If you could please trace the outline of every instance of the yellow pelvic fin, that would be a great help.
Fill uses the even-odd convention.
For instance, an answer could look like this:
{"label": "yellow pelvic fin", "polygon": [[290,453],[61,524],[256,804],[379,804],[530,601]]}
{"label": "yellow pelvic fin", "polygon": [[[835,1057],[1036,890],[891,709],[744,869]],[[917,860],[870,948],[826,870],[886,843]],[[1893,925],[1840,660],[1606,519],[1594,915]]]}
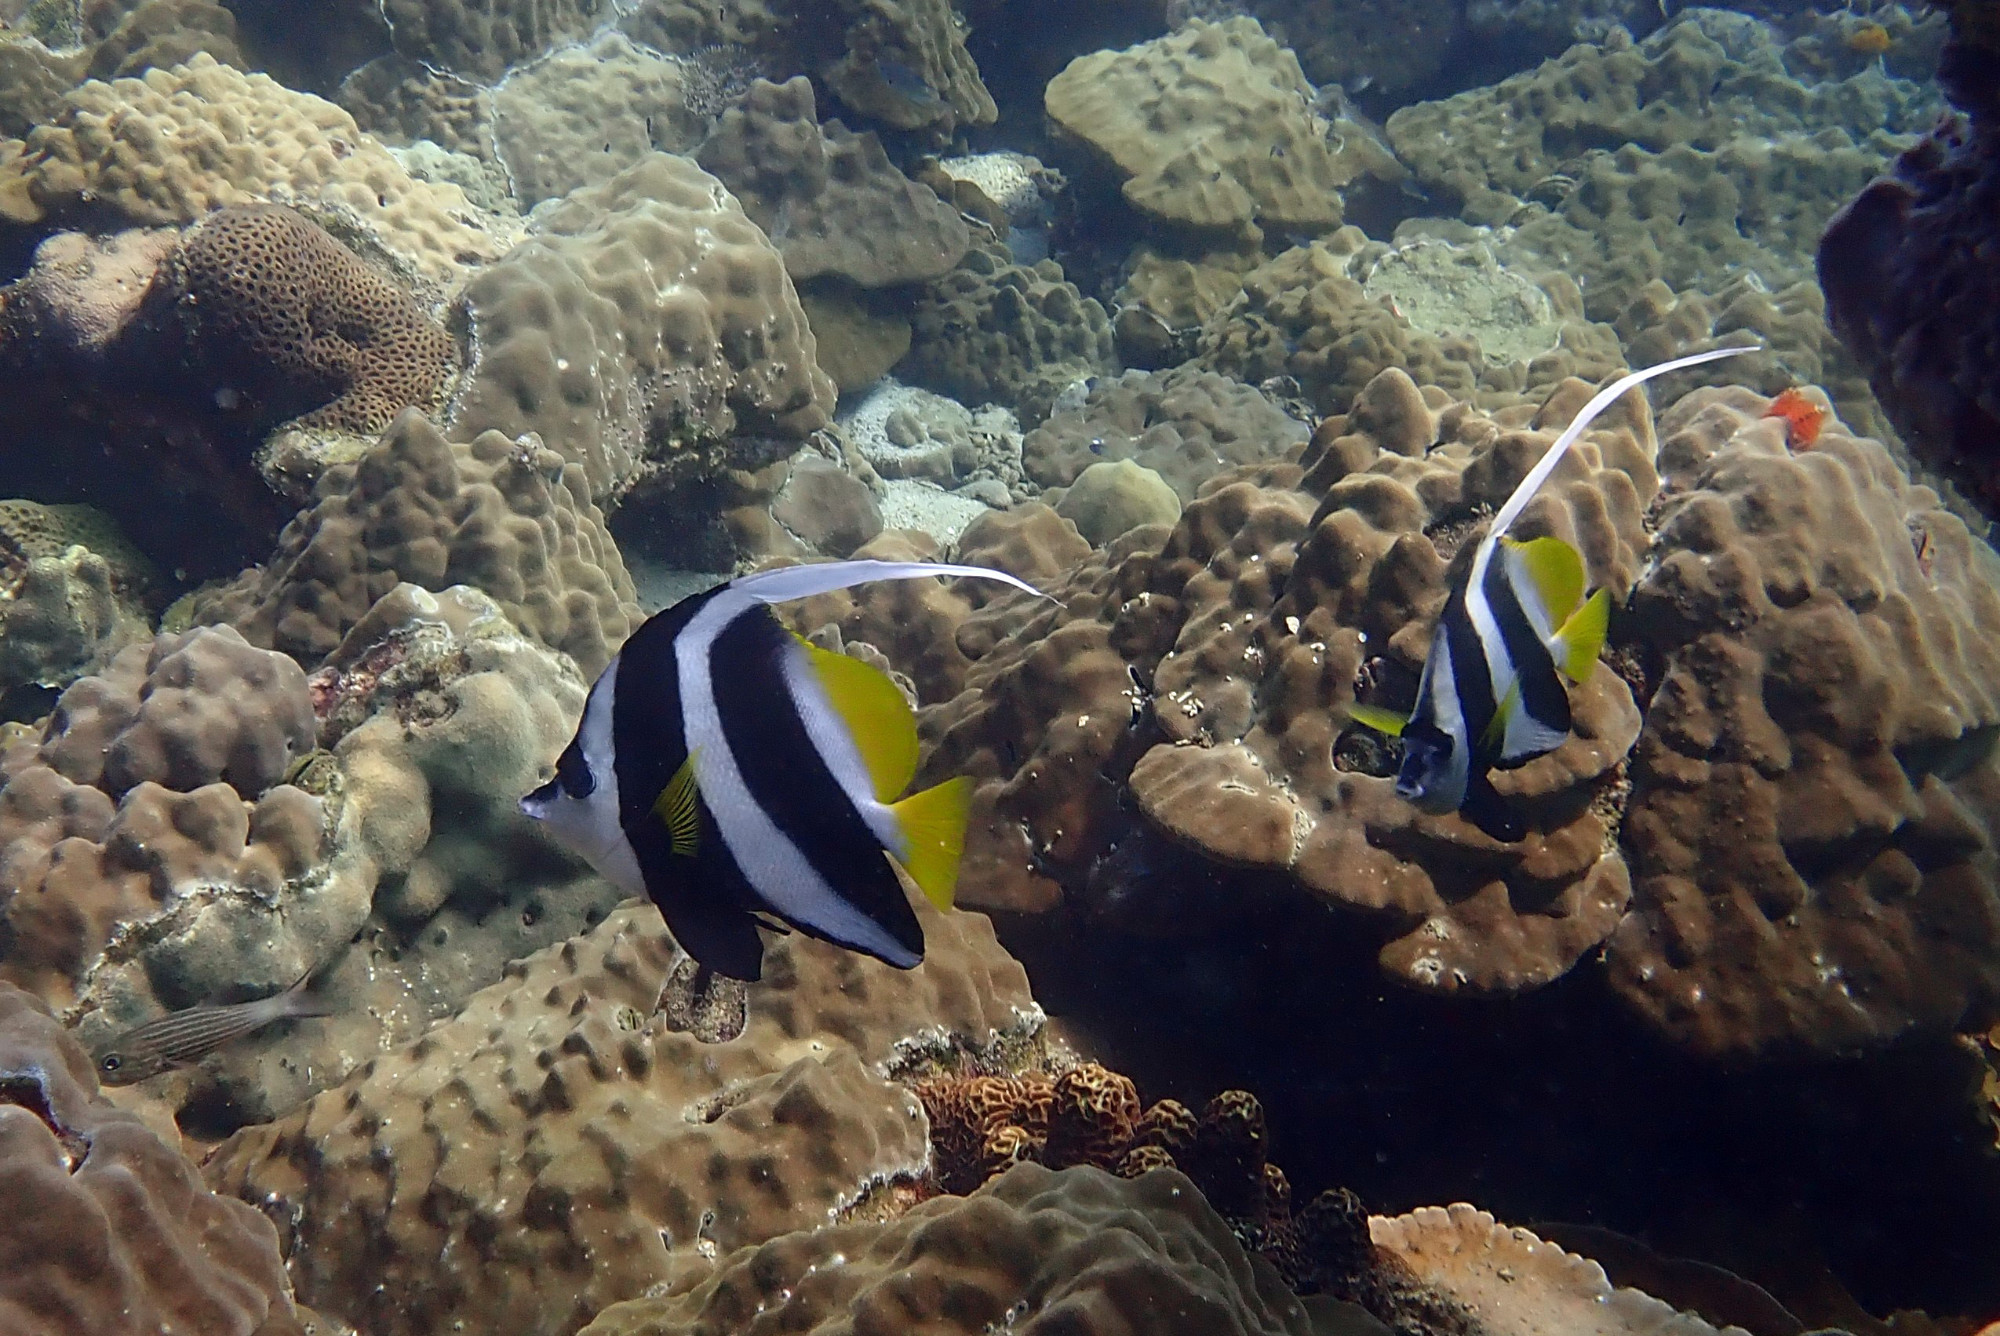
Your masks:
{"label": "yellow pelvic fin", "polygon": [[973,791],[973,780],[961,775],[892,804],[890,809],[904,837],[906,853],[899,861],[926,896],[937,908],[948,909],[952,906]]}
{"label": "yellow pelvic fin", "polygon": [[881,671],[851,656],[825,650],[800,637],[795,637],[806,651],[815,674],[837,714],[841,717],[866,767],[878,801],[889,804],[908,786],[916,771],[919,747],[915,716],[901,690]]}
{"label": "yellow pelvic fin", "polygon": [[1598,589],[1563,624],[1556,633],[1560,665],[1567,676],[1578,683],[1586,682],[1594,668],[1608,632],[1610,601],[1608,590]]}
{"label": "yellow pelvic fin", "polygon": [[652,811],[668,829],[672,837],[672,850],[675,855],[692,858],[697,854],[699,841],[698,788],[695,775],[695,756],[691,752],[653,804]]}
{"label": "yellow pelvic fin", "polygon": [[1408,717],[1385,708],[1356,703],[1349,706],[1349,716],[1354,722],[1372,730],[1393,737],[1399,736],[1407,725]]}
{"label": "yellow pelvic fin", "polygon": [[1567,542],[1554,537],[1542,537],[1523,541],[1504,539],[1512,570],[1525,578],[1525,588],[1517,581],[1517,595],[1536,599],[1545,616],[1542,626],[1555,626],[1571,615],[1585,595],[1585,571],[1581,554]]}

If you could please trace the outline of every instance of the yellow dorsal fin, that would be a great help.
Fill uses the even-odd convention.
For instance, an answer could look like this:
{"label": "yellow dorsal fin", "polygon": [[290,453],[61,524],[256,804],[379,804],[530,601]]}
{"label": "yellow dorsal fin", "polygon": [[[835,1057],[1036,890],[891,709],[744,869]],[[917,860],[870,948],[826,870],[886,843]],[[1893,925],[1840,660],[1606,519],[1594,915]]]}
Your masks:
{"label": "yellow dorsal fin", "polygon": [[1406,716],[1385,708],[1355,703],[1349,707],[1350,718],[1362,726],[1391,737],[1400,736],[1409,721]]}
{"label": "yellow dorsal fin", "polygon": [[652,810],[671,833],[673,854],[686,857],[695,857],[699,843],[698,788],[695,773],[695,755],[691,752],[655,801]]}
{"label": "yellow dorsal fin", "polygon": [[837,714],[842,718],[867,770],[878,802],[890,803],[908,786],[916,771],[919,744],[915,716],[901,690],[881,671],[851,656],[826,650],[796,636],[807,653],[816,677]]}
{"label": "yellow dorsal fin", "polygon": [[1527,588],[1516,590],[1523,597],[1534,597],[1545,615],[1542,627],[1556,626],[1570,616],[1584,596],[1585,572],[1581,555],[1573,546],[1556,537],[1542,537],[1524,541],[1504,540],[1513,568],[1526,578]]}
{"label": "yellow dorsal fin", "polygon": [[1566,620],[1556,633],[1559,663],[1566,675],[1578,683],[1586,682],[1594,668],[1608,632],[1610,604],[1608,590],[1598,589]]}
{"label": "yellow dorsal fin", "polygon": [[972,779],[961,775],[892,804],[890,809],[904,838],[905,854],[899,861],[928,899],[942,910],[952,906],[973,791]]}

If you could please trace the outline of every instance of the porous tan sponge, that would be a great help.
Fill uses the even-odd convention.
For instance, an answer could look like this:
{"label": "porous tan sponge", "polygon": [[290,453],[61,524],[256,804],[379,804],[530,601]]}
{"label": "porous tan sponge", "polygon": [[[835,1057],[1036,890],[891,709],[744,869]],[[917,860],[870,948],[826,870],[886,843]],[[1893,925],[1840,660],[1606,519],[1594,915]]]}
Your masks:
{"label": "porous tan sponge", "polygon": [[[1325,424],[1304,462],[1237,469],[1214,478],[1171,530],[1136,530],[1050,587],[1055,603],[1002,598],[961,626],[956,644],[974,659],[959,697],[924,715],[929,774],[970,773],[977,784],[960,895],[969,902],[1040,909],[1070,891],[1098,895],[1094,866],[1143,871],[1152,834],[1130,819],[1128,803],[1174,842],[1222,866],[1279,871],[1311,897],[1364,910],[1389,931],[1380,963],[1396,979],[1439,990],[1521,991],[1556,978],[1615,928],[1629,893],[1625,866],[1612,845],[1610,799],[1640,720],[1624,682],[1602,668],[1574,695],[1576,734],[1553,753],[1495,778],[1532,827],[1525,841],[1499,845],[1456,816],[1427,816],[1396,797],[1386,771],[1342,750],[1357,682],[1393,666],[1412,687],[1450,581],[1470,557],[1477,509],[1500,504],[1591,390],[1572,381],[1540,408],[1483,415],[1392,370],[1377,376],[1348,415]],[[1645,542],[1642,513],[1657,487],[1650,417],[1629,397],[1598,422],[1527,511],[1516,532],[1558,534],[1583,551],[1590,580],[1620,595],[1636,579]],[[1162,922],[1165,913],[1125,887],[1120,911]],[[1176,872],[1130,878],[1134,886],[1169,886]]]}
{"label": "porous tan sponge", "polygon": [[268,386],[271,397],[323,404],[295,420],[296,425],[359,433],[380,432],[403,407],[430,405],[455,365],[456,349],[450,337],[407,294],[312,222],[286,206],[258,205],[220,208],[187,232],[167,260],[160,294],[179,321],[194,354],[213,374],[247,388]]}
{"label": "porous tan sponge", "polygon": [[1102,51],[1079,57],[1046,85],[1045,104],[1054,123],[1108,157],[1126,177],[1121,192],[1134,207],[1157,220],[1210,229],[1237,229],[1257,221],[1281,228],[1331,229],[1342,219],[1339,189],[1350,177],[1326,138],[1326,125],[1311,109],[1312,92],[1293,54],[1270,39],[1253,18],[1238,16],[1213,25],[1198,19],[1172,34],[1120,52]]}
{"label": "porous tan sponge", "polygon": [[31,131],[24,154],[0,164],[0,196],[20,222],[75,209],[86,199],[144,224],[193,223],[218,206],[269,201],[291,203],[343,217],[421,275],[438,283],[455,280],[467,266],[498,257],[512,238],[494,233],[455,186],[416,181],[377,141],[361,133],[347,112],[315,96],[289,91],[263,74],[244,74],[200,52],[183,65],[107,82],[89,81],[68,92],[62,116]]}
{"label": "porous tan sponge", "polygon": [[585,1329],[587,1336],[681,1336],[756,1328],[828,1336],[838,1333],[912,1330],[921,1313],[922,1329],[937,1336],[972,1336],[1004,1330],[1029,1335],[1111,1336],[1140,1331],[1162,1336],[1309,1336],[1315,1327],[1270,1264],[1249,1255],[1188,1179],[1165,1168],[1128,1181],[1087,1166],[1057,1172],[1024,1163],[967,1198],[943,1197],[923,1204],[889,1224],[852,1224],[790,1234],[723,1260],[714,1276],[683,1294],[616,1305]]}
{"label": "porous tan sponge", "polygon": [[[313,746],[314,722],[304,676],[289,658],[248,645],[231,629],[200,628],[123,650],[102,676],[82,677],[65,692],[38,738],[0,755],[0,903],[10,940],[5,975],[54,1003],[67,1005],[120,927],[137,920],[165,919],[196,916],[208,898],[275,896],[286,879],[300,875],[321,852],[323,817],[317,800],[279,780]],[[174,999],[180,1006],[210,999],[201,983]],[[177,971],[161,969],[169,994]]]}
{"label": "porous tan sponge", "polygon": [[737,195],[749,215],[776,241],[794,280],[831,276],[865,288],[924,282],[938,278],[958,263],[970,244],[970,232],[956,209],[894,167],[874,132],[856,135],[836,120],[820,127],[810,81],[801,75],[781,84],[755,79],[739,104],[726,111],[696,157]]}
{"label": "porous tan sponge", "polygon": [[273,559],[231,585],[199,595],[193,604],[195,620],[234,624],[255,644],[277,648],[311,667],[327,656],[379,598],[404,581],[435,591],[466,583],[488,592],[521,630],[572,656],[587,676],[595,677],[638,619],[631,580],[579,470],[551,451],[485,431],[469,444],[450,443],[422,414],[407,409],[372,449],[353,464],[336,465],[320,480],[315,504],[286,526]]}
{"label": "porous tan sponge", "polygon": [[417,1042],[373,1060],[347,1082],[276,1123],[242,1130],[208,1161],[209,1182],[298,1222],[287,1244],[292,1274],[306,1300],[378,1336],[463,1329],[551,1336],[572,1332],[602,1307],[676,1275],[698,1275],[721,1253],[826,1222],[879,1178],[919,1170],[928,1150],[922,1110],[911,1092],[877,1074],[906,1038],[944,1034],[979,1047],[1037,1020],[1021,968],[999,948],[983,916],[919,909],[927,937],[927,963],[906,973],[794,934],[767,945],[765,981],[748,989],[748,1024],[737,1037],[709,1044],[674,1029],[656,1007],[679,956],[651,904],[622,908],[589,933],[510,966],[508,976]]}
{"label": "porous tan sponge", "polygon": [[89,1057],[31,996],[0,982],[0,1199],[0,1328],[15,1336],[150,1336],[169,1331],[218,1336],[303,1336],[272,1226],[254,1207],[211,1193],[184,1154],[99,1094]]}
{"label": "porous tan sponge", "polygon": [[608,505],[641,476],[690,477],[733,466],[762,465],[755,437],[797,441],[829,422],[836,392],[815,361],[814,340],[780,255],[722,185],[689,159],[655,152],[603,185],[577,190],[538,219],[538,234],[469,283],[462,302],[475,357],[454,402],[454,430],[464,438],[493,427],[510,438],[533,430],[551,450],[580,465],[595,497]]}
{"label": "porous tan sponge", "polygon": [[2000,559],[1925,487],[1912,485],[1884,446],[1828,423],[1809,451],[1789,452],[1783,421],[1762,416],[1769,401],[1746,390],[1699,390],[1662,419],[1662,461],[1675,493],[1661,517],[1655,565],[1636,590],[1634,624],[1665,665],[1634,760],[1625,838],[1634,860],[1634,913],[1612,941],[1612,984],[1670,1037],[1704,1052],[1730,1055],[1799,1048],[1841,1051],[1947,1027],[2000,995],[2000,884],[1994,855],[2000,827],[2000,774],[1991,743],[2000,725]]}

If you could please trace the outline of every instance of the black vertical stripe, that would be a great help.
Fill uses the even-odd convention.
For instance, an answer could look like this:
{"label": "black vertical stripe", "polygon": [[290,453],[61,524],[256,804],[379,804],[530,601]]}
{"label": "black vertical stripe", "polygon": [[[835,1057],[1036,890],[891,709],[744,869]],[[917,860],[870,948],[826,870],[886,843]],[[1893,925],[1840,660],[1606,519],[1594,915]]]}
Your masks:
{"label": "black vertical stripe", "polygon": [[[711,671],[724,734],[750,795],[834,891],[916,955],[923,951],[922,929],[880,844],[813,744],[782,671],[785,657],[793,647],[790,637],[768,608],[761,604],[730,623],[716,639],[711,652]],[[820,936],[809,926],[793,922],[803,931]]]}
{"label": "black vertical stripe", "polygon": [[[1468,749],[1470,766],[1479,767],[1489,763],[1482,741],[1497,709],[1492,681],[1478,635],[1465,602],[1464,590],[1460,588],[1451,593],[1441,618],[1446,653],[1449,658],[1455,691],[1466,733],[1463,743]],[[1430,689],[1440,689],[1434,682]]]}
{"label": "black vertical stripe", "polygon": [[1539,636],[1523,605],[1500,553],[1495,553],[1484,582],[1487,601],[1502,635],[1504,649],[1518,679],[1522,707],[1535,720],[1559,732],[1568,733],[1572,723],[1568,695],[1559,679],[1552,655]]}
{"label": "black vertical stripe", "polygon": [[701,835],[696,859],[675,855],[669,830],[651,811],[655,800],[688,757],[673,642],[715,591],[687,599],[647,620],[628,640],[619,655],[611,728],[613,763],[619,787],[620,824],[638,862],[647,890],[680,946],[698,962],[728,977],[750,981],[760,978],[762,943],[749,910],[758,903],[749,882],[723,843],[705,803],[700,805]]}

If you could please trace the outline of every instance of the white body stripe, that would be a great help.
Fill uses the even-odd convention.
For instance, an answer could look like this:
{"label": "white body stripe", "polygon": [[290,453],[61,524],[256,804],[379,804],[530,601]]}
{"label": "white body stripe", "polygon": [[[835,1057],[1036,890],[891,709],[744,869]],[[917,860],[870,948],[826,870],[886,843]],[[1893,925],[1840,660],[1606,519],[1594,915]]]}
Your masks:
{"label": "white body stripe", "polygon": [[1470,764],[1466,725],[1457,686],[1448,637],[1440,627],[1427,669],[1432,685],[1432,723],[1455,742],[1443,783],[1426,795],[1426,804],[1436,811],[1454,811],[1463,804],[1469,783]]}
{"label": "white body stripe", "polygon": [[643,874],[621,824],[619,791],[611,737],[613,704],[621,658],[614,656],[591,690],[578,732],[578,744],[596,784],[591,793],[580,800],[561,793],[551,802],[531,808],[523,801],[523,811],[548,825],[552,834],[627,896],[647,897]]}

